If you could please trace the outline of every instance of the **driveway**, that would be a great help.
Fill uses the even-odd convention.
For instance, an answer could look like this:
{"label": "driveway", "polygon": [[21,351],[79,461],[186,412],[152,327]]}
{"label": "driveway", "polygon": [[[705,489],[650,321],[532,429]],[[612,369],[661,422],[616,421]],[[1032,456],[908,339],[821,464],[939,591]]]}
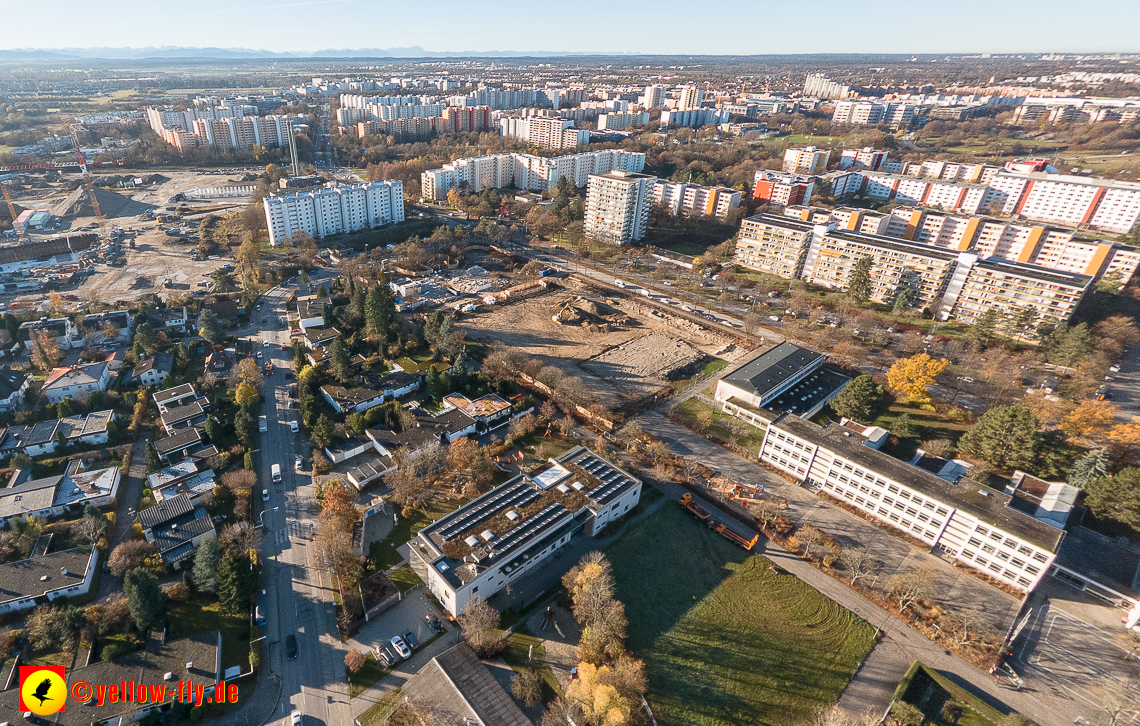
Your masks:
{"label": "driveway", "polygon": [[[131,526],[135,519],[133,514],[139,503],[146,478],[146,460],[145,451],[149,437],[143,437],[132,445],[131,463],[126,477],[122,478],[118,499],[119,503],[114,531],[110,539],[109,551],[113,550],[117,545],[129,539]],[[113,595],[122,592],[122,578],[113,576],[108,572],[104,572],[95,598],[97,602],[108,600]]]}

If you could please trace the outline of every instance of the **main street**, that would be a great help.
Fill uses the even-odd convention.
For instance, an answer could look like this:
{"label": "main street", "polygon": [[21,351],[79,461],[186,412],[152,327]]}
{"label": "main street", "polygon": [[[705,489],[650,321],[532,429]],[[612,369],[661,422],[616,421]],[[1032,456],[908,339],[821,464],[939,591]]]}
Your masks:
{"label": "main street", "polygon": [[[260,414],[267,418],[268,430],[261,435],[257,457],[258,489],[268,489],[269,501],[262,501],[261,491],[255,492],[255,518],[264,525],[262,588],[266,591],[268,625],[262,663],[274,674],[282,691],[275,711],[253,715],[262,723],[287,719],[292,709],[300,709],[308,723],[351,724],[352,717],[344,674],[344,647],[339,640],[334,609],[335,576],[320,564],[313,544],[317,525],[317,510],[309,453],[301,434],[291,432],[290,423],[298,419],[298,410],[289,408],[289,388],[296,380],[285,373],[293,368],[289,328],[280,321],[287,317],[286,304],[298,287],[287,283],[272,289],[260,298],[249,327],[240,332],[239,351],[249,351],[248,342],[253,341],[252,353],[258,363],[273,362],[274,374],[264,376]],[[286,658],[285,640],[290,634],[296,637],[298,653],[294,659]],[[272,483],[271,465],[281,465],[282,483]],[[305,457],[302,471],[294,471],[294,460],[299,453]],[[313,276],[314,284],[332,275],[318,269]]]}

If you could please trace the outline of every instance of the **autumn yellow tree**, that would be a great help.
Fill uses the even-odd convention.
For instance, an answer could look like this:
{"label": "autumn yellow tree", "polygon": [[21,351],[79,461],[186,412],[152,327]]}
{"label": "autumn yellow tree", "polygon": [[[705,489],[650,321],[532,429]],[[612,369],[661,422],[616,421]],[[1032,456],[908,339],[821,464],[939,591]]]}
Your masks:
{"label": "autumn yellow tree", "polygon": [[1106,432],[1105,436],[1118,463],[1130,464],[1134,458],[1138,449],[1140,449],[1140,417],[1133,417],[1129,423],[1118,423]]}
{"label": "autumn yellow tree", "polygon": [[587,724],[594,726],[623,726],[630,722],[632,711],[630,702],[620,694],[614,686],[606,683],[610,668],[603,666],[599,667],[587,662],[581,662],[578,667],[578,678],[572,681],[566,692],[566,697],[582,706]]}
{"label": "autumn yellow tree", "polygon": [[935,359],[924,353],[919,353],[909,358],[900,359],[892,366],[888,373],[888,385],[892,391],[906,397],[912,402],[925,403],[930,400],[927,390],[937,377],[947,366],[949,361],[945,359]]}
{"label": "autumn yellow tree", "polygon": [[66,304],[62,295],[56,291],[52,291],[48,293],[48,299],[50,308],[53,313],[57,314],[64,310]]}
{"label": "autumn yellow tree", "polygon": [[49,331],[41,329],[35,333],[32,339],[32,360],[34,365],[41,370],[46,371],[56,367],[62,358],[56,339]]}
{"label": "autumn yellow tree", "polygon": [[1025,396],[1020,405],[1032,412],[1043,426],[1055,426],[1068,416],[1074,407],[1074,403],[1036,388]]}
{"label": "autumn yellow tree", "polygon": [[263,381],[261,371],[255,359],[246,357],[240,361],[234,373],[230,378],[230,384],[236,389],[244,384],[256,389],[260,387]]}
{"label": "autumn yellow tree", "polygon": [[1116,423],[1116,416],[1119,411],[1119,407],[1105,401],[1085,400],[1080,402],[1069,411],[1058,423],[1058,428],[1070,437],[1089,438],[1099,438]]}
{"label": "autumn yellow tree", "polygon": [[248,383],[242,382],[236,387],[234,399],[238,405],[243,405],[246,403],[257,403],[259,399],[259,395],[256,389]]}

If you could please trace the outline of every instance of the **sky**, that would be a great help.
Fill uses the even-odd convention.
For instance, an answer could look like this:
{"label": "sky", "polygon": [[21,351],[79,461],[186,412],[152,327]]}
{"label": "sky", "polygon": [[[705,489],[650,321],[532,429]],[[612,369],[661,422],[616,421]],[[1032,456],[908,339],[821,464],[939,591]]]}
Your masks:
{"label": "sky", "polygon": [[638,0],[581,0],[523,3],[446,0],[194,0],[190,2],[142,3],[137,0],[53,0],[47,4],[25,0],[0,0],[0,15],[8,31],[0,35],[0,48],[129,47],[166,46],[244,48],[302,52],[322,50],[420,46],[430,51],[528,51],[715,55],[817,53],[1140,52],[1140,3],[1136,0],[924,0],[908,3],[884,0],[810,0],[801,3],[770,0]]}

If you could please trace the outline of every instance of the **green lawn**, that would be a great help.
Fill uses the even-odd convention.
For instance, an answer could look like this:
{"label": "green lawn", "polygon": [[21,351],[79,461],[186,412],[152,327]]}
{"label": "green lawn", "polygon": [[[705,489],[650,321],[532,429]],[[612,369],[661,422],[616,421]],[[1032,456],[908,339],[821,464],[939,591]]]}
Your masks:
{"label": "green lawn", "polygon": [[[910,418],[910,436],[900,439],[898,446],[893,446],[888,442],[884,444],[884,451],[904,460],[909,460],[923,441],[942,438],[955,442],[973,425],[969,423],[951,421],[938,413],[925,411],[915,406],[894,405],[884,414],[875,419],[871,424],[883,427],[889,431],[897,418],[905,413]],[[832,412],[828,407],[825,412]]]}
{"label": "green lawn", "polygon": [[630,650],[646,662],[651,707],[661,722],[723,726],[746,723],[780,725],[807,721],[818,708],[833,703],[874,644],[874,628],[789,574],[771,571],[769,559],[750,554],[699,524],[678,505],[670,502],[606,550],[614,569],[617,597],[627,605]]}
{"label": "green lawn", "polygon": [[198,597],[193,597],[184,602],[168,601],[168,619],[172,632],[168,634],[168,639],[179,639],[214,630],[220,630],[222,634],[222,670],[234,666],[241,666],[243,671],[249,670],[249,653],[250,627],[248,614],[235,614],[223,613],[218,602]]}
{"label": "green lawn", "polygon": [[534,635],[525,626],[512,633],[507,641],[507,645],[502,655],[503,660],[516,672],[521,672],[529,668],[537,671],[542,679],[542,690],[541,701],[546,704],[562,694],[555,676],[545,661],[545,651],[542,640]]}
{"label": "green lawn", "polygon": [[[702,411],[712,412],[713,422],[708,431],[724,441],[732,441],[732,435],[728,425],[736,419],[717,408],[701,402],[694,397],[688,399],[675,407],[673,411],[691,427],[700,431],[698,417]],[[746,423],[749,430],[748,436],[741,438],[737,445],[749,452],[751,455],[758,456],[764,435],[761,430]]]}
{"label": "green lawn", "polygon": [[388,573],[389,580],[398,587],[401,593],[405,593],[414,587],[422,583],[421,578],[408,566],[403,566]]}
{"label": "green lawn", "polygon": [[426,510],[415,510],[411,517],[406,518],[401,515],[398,522],[386,538],[372,543],[369,549],[369,557],[373,559],[377,570],[384,571],[401,563],[402,559],[397,550],[399,546],[409,541],[425,526],[460,507],[469,500],[461,498],[434,500],[428,503]]}
{"label": "green lawn", "polygon": [[389,692],[380,700],[375,703],[366,710],[356,719],[361,726],[371,726],[387,716],[390,710],[394,709],[398,705],[401,694],[401,689],[397,687]]}

